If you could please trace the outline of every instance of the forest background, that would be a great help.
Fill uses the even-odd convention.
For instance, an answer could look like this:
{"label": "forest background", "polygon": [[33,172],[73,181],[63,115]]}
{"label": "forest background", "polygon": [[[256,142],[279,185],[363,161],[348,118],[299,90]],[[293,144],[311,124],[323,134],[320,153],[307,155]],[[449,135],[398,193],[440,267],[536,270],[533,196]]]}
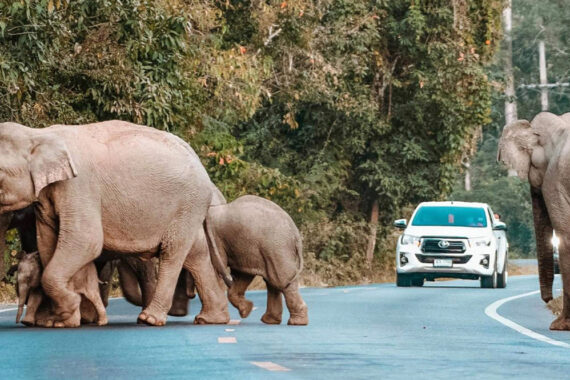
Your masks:
{"label": "forest background", "polygon": [[[280,0],[157,0],[78,0],[4,1],[0,2],[0,119],[40,128],[55,124],[79,124],[112,119],[126,120],[169,131],[188,141],[200,156],[214,182],[230,201],[244,194],[256,194],[275,201],[293,217],[304,237],[305,268],[303,278],[305,285],[329,285],[388,280],[393,276],[396,231],[390,226],[395,218],[408,217],[416,204],[423,200],[457,199],[489,202],[510,226],[511,253],[523,257],[535,255],[527,185],[510,176],[494,162],[497,139],[503,126],[502,14],[503,0]],[[567,10],[562,1],[513,0],[513,57],[517,84],[538,82],[537,38],[545,38],[551,82],[569,77]],[[530,118],[540,110],[538,91],[518,90],[519,118]],[[568,88],[551,92],[552,112],[569,111]],[[11,264],[20,244],[13,230],[3,260]],[[469,161],[473,190],[463,190],[465,163]]]}

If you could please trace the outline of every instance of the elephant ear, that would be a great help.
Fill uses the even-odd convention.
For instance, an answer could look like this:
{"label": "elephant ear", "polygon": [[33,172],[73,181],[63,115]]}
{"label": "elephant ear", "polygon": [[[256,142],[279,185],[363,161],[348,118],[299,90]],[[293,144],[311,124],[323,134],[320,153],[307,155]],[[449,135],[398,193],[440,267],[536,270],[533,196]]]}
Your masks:
{"label": "elephant ear", "polygon": [[52,136],[43,136],[41,140],[35,145],[31,153],[30,168],[32,179],[34,186],[35,196],[38,197],[42,189],[55,182],[67,180],[71,179],[77,176],[77,172],[73,161],[65,143]]}
{"label": "elephant ear", "polygon": [[520,179],[527,180],[530,168],[532,151],[538,143],[538,136],[532,128],[530,123],[526,120],[517,120],[504,127],[502,135],[499,141],[497,160],[503,163],[516,171]]}

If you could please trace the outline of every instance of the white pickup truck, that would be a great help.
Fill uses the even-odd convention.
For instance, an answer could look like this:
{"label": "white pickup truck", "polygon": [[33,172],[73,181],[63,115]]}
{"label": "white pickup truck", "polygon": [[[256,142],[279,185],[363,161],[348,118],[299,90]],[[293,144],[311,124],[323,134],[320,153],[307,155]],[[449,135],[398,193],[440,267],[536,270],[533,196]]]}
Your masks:
{"label": "white pickup truck", "polygon": [[496,218],[489,205],[482,203],[474,203],[449,201],[447,202],[425,202],[418,205],[409,223],[404,219],[395,220],[394,225],[405,230],[398,240],[396,257],[397,275],[397,286],[422,286],[425,280],[432,281],[437,278],[443,277],[480,280],[482,288],[506,288],[508,278],[507,267],[508,244],[506,236],[506,224]]}

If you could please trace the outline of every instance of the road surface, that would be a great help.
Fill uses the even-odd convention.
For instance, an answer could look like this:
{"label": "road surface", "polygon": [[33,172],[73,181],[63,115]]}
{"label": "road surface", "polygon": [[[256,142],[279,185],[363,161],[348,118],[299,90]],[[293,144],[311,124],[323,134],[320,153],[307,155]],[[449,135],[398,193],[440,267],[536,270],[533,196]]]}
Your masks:
{"label": "road surface", "polygon": [[[536,293],[510,300],[507,298],[538,290],[537,276],[510,277],[508,289],[480,289],[477,281],[453,281],[428,283],[422,288],[398,288],[393,284],[323,289],[303,289],[302,293],[309,306],[311,323],[307,327],[263,325],[259,320],[265,307],[265,291],[253,291],[246,294],[257,306],[250,317],[235,325],[198,326],[190,324],[194,316],[170,319],[166,327],[156,328],[135,325],[138,309],[121,299],[112,300],[108,309],[110,325],[103,327],[86,327],[63,330],[28,328],[14,324],[15,310],[5,306],[0,313],[1,358],[0,375],[1,379],[38,378],[166,379],[175,378],[265,379],[270,378],[301,379],[469,378],[568,379],[570,375],[570,332],[550,332],[547,327],[553,318]],[[523,334],[489,317],[494,307],[499,318],[553,341],[549,343]],[[199,310],[199,303],[192,301],[191,314]],[[232,319],[239,320],[238,313],[232,308]],[[499,307],[493,302],[508,299]],[[554,287],[561,287],[558,275]]]}

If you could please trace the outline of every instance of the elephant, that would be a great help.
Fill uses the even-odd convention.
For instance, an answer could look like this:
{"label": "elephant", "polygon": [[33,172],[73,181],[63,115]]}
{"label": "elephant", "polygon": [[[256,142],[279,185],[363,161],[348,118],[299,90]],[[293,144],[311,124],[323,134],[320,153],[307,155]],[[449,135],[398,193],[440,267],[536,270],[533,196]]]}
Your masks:
{"label": "elephant", "polygon": [[[41,288],[41,264],[38,252],[35,252],[23,255],[18,265],[17,285],[18,293],[18,310],[15,322],[19,323],[23,310],[25,304],[29,305],[22,323],[31,326],[36,325],[51,327],[51,323],[44,314],[43,318],[41,312],[36,315],[40,306],[44,300],[44,295]],[[98,325],[103,325],[107,324],[107,320],[106,311],[100,296],[97,272],[93,263],[88,263],[75,274],[69,284],[70,288],[75,291],[90,302],[95,308],[97,315],[96,321]],[[76,319],[65,324],[62,322],[55,322],[54,327],[78,327],[80,324],[80,315],[74,315]]]}
{"label": "elephant", "polygon": [[[263,276],[267,286],[267,309],[261,320],[268,324],[280,324],[283,310],[281,296],[283,292],[291,316],[288,325],[308,325],[308,309],[299,292],[298,276],[302,268],[302,244],[299,232],[293,221],[286,212],[273,202],[256,196],[245,195],[228,204],[224,201],[210,207],[207,218],[211,233],[209,237],[225,264],[230,266],[233,282],[228,291],[228,300],[239,310],[241,318],[246,318],[252,310],[254,304],[245,298],[245,291],[256,275]],[[195,255],[207,255],[209,248],[206,234],[200,234],[186,260],[191,263]],[[187,282],[188,298],[194,298],[191,275]],[[134,291],[133,299],[140,299],[140,291],[134,287],[128,287]]]}
{"label": "elephant", "polygon": [[505,126],[499,142],[497,160],[515,170],[520,178],[529,182],[532,202],[537,250],[541,298],[548,303],[552,298],[552,287],[554,275],[553,250],[550,240],[554,228],[560,238],[559,256],[563,285],[563,312],[550,326],[550,330],[570,330],[570,225],[567,220],[570,213],[570,202],[568,195],[570,188],[570,113],[558,116],[548,112],[541,112],[534,117],[532,121],[518,120]]}
{"label": "elephant", "polygon": [[[228,299],[239,311],[243,319],[250,314],[253,304],[244,297],[245,291],[256,275],[260,275],[265,280],[267,287],[267,309],[261,319],[266,324],[280,324],[283,310],[281,294],[283,294],[290,314],[288,325],[308,325],[308,309],[300,294],[298,277],[303,266],[301,236],[291,217],[275,203],[257,196],[245,195],[225,205],[211,206],[206,219],[211,227],[206,233],[217,249],[221,258],[229,265],[234,282],[228,289]],[[208,246],[202,241],[202,250],[206,250]]]}
{"label": "elephant", "polygon": [[[128,301],[139,306],[146,306],[150,304],[156,283],[156,264],[149,260],[141,260],[135,257],[127,257],[115,260],[107,258],[108,254],[104,252],[101,256],[95,260],[99,280],[99,286],[101,297],[105,306],[107,306],[112,276],[117,267],[119,272],[119,280],[122,291]],[[23,209],[0,215],[0,252],[4,252],[5,242],[2,238],[8,230],[16,228],[20,237],[23,254],[34,252],[38,251],[36,232],[36,219],[33,204]],[[187,315],[188,301],[186,284],[178,283],[175,293],[173,304],[168,314],[175,316]],[[96,310],[87,306],[81,309],[92,316],[82,314],[82,318],[89,320],[94,320]],[[187,271],[182,271],[179,282],[187,281]],[[134,285],[140,289],[136,292],[131,289]],[[14,266],[9,272],[14,272],[18,266]],[[137,294],[138,298],[133,299],[133,294]]]}
{"label": "elephant", "polygon": [[[188,269],[193,261],[197,260],[201,260],[209,255],[209,247],[204,230],[199,231],[199,235],[185,260],[185,269],[181,272],[178,280],[174,297],[173,304],[168,314],[174,316],[184,316],[188,314],[189,300],[195,298],[195,282],[193,277]],[[145,300],[145,294],[152,294],[156,285],[156,278],[151,276],[141,276],[135,277],[132,270],[130,274],[121,272],[121,267],[119,267],[119,277],[123,293],[125,297],[129,302],[138,306],[144,306]],[[217,187],[212,186],[212,198],[210,207],[227,203],[225,198]],[[201,318],[200,314],[209,314],[204,308],[208,308],[207,304],[202,303],[203,310],[195,320],[196,323],[200,324],[215,323]],[[145,282],[140,281],[144,277]]]}
{"label": "elephant", "polygon": [[[83,125],[55,125],[41,129],[34,129],[12,122],[0,123],[0,214],[18,210],[35,203],[36,222],[39,252],[43,270],[41,282],[43,290],[53,302],[53,318],[66,326],[77,320],[81,296],[66,287],[71,278],[83,267],[97,258],[104,249],[121,257],[133,256],[146,259],[157,256],[160,263],[156,288],[150,303],[138,316],[138,322],[154,326],[164,326],[181,269],[200,229],[208,227],[205,219],[212,196],[212,184],[197,155],[187,143],[172,134],[147,127],[116,120]],[[223,289],[217,280],[219,275],[230,287],[232,282],[215,251],[211,251],[209,256],[185,265],[196,280],[196,286],[209,313],[201,316],[204,320],[227,323],[229,315]]]}

